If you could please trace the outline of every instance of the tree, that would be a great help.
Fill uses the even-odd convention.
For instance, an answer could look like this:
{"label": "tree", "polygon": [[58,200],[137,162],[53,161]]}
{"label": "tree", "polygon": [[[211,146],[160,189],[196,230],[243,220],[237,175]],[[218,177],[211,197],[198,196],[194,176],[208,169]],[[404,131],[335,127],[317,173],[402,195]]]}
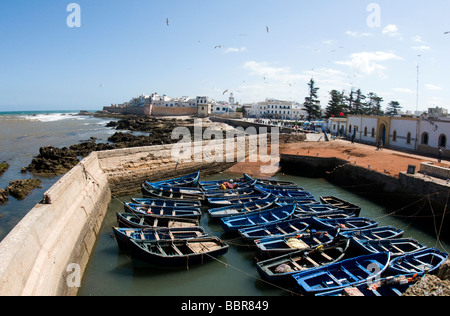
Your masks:
{"label": "tree", "polygon": [[354,114],[353,112],[354,100],[354,96],[355,92],[353,88],[352,88],[350,92],[348,97],[345,97],[345,99],[347,102],[347,107],[350,114]]}
{"label": "tree", "polygon": [[345,101],[345,97],[344,92],[340,92],[336,90],[332,90],[330,93],[330,100],[326,109],[326,113],[327,117],[340,117],[345,111],[346,106]]}
{"label": "tree", "polygon": [[377,96],[377,94],[370,92],[368,95],[368,101],[366,104],[365,115],[371,115],[382,116],[384,113],[381,108],[381,103],[384,101],[382,97]]}
{"label": "tree", "polygon": [[305,98],[304,107],[304,108],[308,115],[307,116],[307,120],[309,121],[317,119],[320,119],[322,116],[320,102],[320,100],[318,100],[318,96],[317,92],[320,88],[315,87],[315,82],[312,77],[309,83],[308,82],[309,92],[309,96]]}
{"label": "tree", "polygon": [[386,115],[389,116],[393,116],[398,115],[399,111],[402,107],[398,101],[391,101],[388,105],[386,109]]}
{"label": "tree", "polygon": [[365,113],[364,109],[365,105],[364,101],[366,98],[366,96],[362,94],[361,90],[359,88],[356,92],[356,97],[353,103],[353,109],[351,114],[360,115],[364,115]]}

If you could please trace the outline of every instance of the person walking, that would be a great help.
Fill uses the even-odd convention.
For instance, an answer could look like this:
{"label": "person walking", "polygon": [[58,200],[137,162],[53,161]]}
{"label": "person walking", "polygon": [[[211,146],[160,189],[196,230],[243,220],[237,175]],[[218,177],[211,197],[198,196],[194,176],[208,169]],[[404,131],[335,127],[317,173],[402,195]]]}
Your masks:
{"label": "person walking", "polygon": [[441,163],[442,161],[442,159],[443,151],[441,147],[439,147],[438,152],[438,162]]}

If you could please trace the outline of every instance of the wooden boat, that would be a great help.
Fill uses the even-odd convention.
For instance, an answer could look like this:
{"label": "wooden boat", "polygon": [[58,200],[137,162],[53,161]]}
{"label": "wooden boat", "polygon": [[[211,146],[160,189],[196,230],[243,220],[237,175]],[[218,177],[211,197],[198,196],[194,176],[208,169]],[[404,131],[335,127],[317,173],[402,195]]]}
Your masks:
{"label": "wooden boat", "polygon": [[207,198],[207,200],[208,204],[212,207],[221,207],[239,204],[243,204],[269,198],[271,195],[270,193],[266,193],[264,194],[260,194],[250,195],[239,197],[232,196],[230,197],[213,197]]}
{"label": "wooden boat", "polygon": [[337,212],[339,210],[338,209],[331,206],[332,205],[320,204],[297,204],[296,211],[295,209],[295,214],[298,216],[307,216],[305,217],[312,216],[325,215]]}
{"label": "wooden boat", "polygon": [[355,287],[349,287],[319,294],[315,296],[358,296],[371,297],[375,296],[380,297],[400,297],[412,286],[421,278],[418,274],[412,274],[408,275],[391,276],[379,280],[375,280],[373,283],[369,282],[369,284],[363,283]]}
{"label": "wooden boat", "polygon": [[297,285],[300,292],[304,294],[316,294],[355,286],[372,281],[381,276],[388,267],[390,260],[390,252],[384,252],[382,253],[372,254],[349,259],[324,266],[304,271],[297,273],[292,276]]}
{"label": "wooden boat", "polygon": [[401,239],[391,239],[369,240],[365,240],[361,239],[357,240],[352,240],[352,244],[356,245],[362,252],[366,254],[373,253],[388,251],[391,253],[391,258],[416,252],[427,248],[426,246],[418,242],[417,240],[409,238],[403,238]]}
{"label": "wooden boat", "polygon": [[295,204],[296,205],[310,205],[319,204],[321,203],[317,202],[313,196],[309,196],[289,197],[283,196],[285,197],[278,197],[278,203],[281,205]]}
{"label": "wooden boat", "polygon": [[249,175],[244,173],[244,179],[248,181],[256,181],[258,185],[259,184],[267,185],[282,186],[296,186],[296,184],[292,182],[281,181],[277,180],[265,179],[259,179],[252,177]]}
{"label": "wooden boat", "polygon": [[132,239],[152,241],[165,240],[173,240],[198,238],[208,236],[203,227],[181,228],[127,228],[113,227],[113,231],[117,242],[120,249],[124,251],[129,251],[129,240]]}
{"label": "wooden boat", "polygon": [[157,185],[155,186],[163,185],[167,186],[188,187],[197,187],[199,182],[200,175],[200,171],[198,171],[198,172],[184,176],[172,179],[160,181],[158,182],[149,182],[152,186]]}
{"label": "wooden boat", "polygon": [[[238,189],[253,188],[253,187],[256,183],[256,181],[248,181],[246,182],[228,182],[229,183],[233,186],[234,186],[234,189]],[[230,189],[231,188],[223,188],[223,184],[227,182],[223,182],[222,183],[213,185],[204,185],[200,187],[207,193],[209,192],[207,191],[214,191]]]}
{"label": "wooden boat", "polygon": [[177,228],[196,227],[200,225],[199,220],[190,219],[184,218],[171,218],[157,217],[149,215],[139,215],[135,213],[116,213],[117,220],[119,227],[124,228]]}
{"label": "wooden boat", "polygon": [[243,177],[243,178],[226,179],[220,180],[203,181],[199,181],[199,186],[202,188],[210,186],[219,186],[223,184],[224,182],[233,183],[240,183],[253,182],[253,180],[249,180]]}
{"label": "wooden boat", "polygon": [[293,281],[292,275],[299,272],[331,264],[342,260],[346,254],[346,251],[349,245],[349,239],[342,239],[337,242],[319,249],[300,250],[277,257],[258,262],[257,263],[257,269],[262,278],[270,282],[285,282]]}
{"label": "wooden boat", "polygon": [[191,208],[193,209],[183,208],[179,209],[171,207],[166,207],[148,206],[140,204],[136,204],[124,202],[124,208],[125,212],[130,212],[135,213],[141,215],[148,215],[156,217],[169,217],[198,219],[202,216],[201,208]]}
{"label": "wooden boat", "polygon": [[278,199],[275,197],[269,197],[269,198],[247,203],[228,206],[220,208],[214,208],[207,210],[211,218],[219,218],[235,216],[248,214],[252,212],[257,211],[263,210],[274,207]]}
{"label": "wooden boat", "polygon": [[341,210],[344,210],[352,213],[355,217],[360,217],[361,207],[336,197],[332,196],[322,196],[324,197],[320,197],[320,199],[322,203],[331,205]]}
{"label": "wooden boat", "polygon": [[372,220],[367,218],[357,217],[340,218],[334,219],[314,217],[314,220],[319,224],[329,228],[329,229],[334,228],[340,228],[341,231],[358,230],[374,228],[378,226],[378,222]]}
{"label": "wooden boat", "polygon": [[229,198],[238,197],[243,197],[256,194],[260,193],[256,191],[255,191],[251,186],[247,188],[232,189],[226,190],[212,190],[204,192],[205,199],[206,198],[213,198],[215,197],[224,198],[231,197]]}
{"label": "wooden boat", "polygon": [[206,237],[186,240],[177,240],[173,241],[161,240],[156,242],[139,240],[130,240],[130,254],[133,264],[138,267],[143,266],[155,266],[165,268],[187,268],[193,265],[205,263],[225,254],[228,250],[229,246],[217,237]]}
{"label": "wooden boat", "polygon": [[306,232],[282,236],[272,237],[268,237],[263,239],[255,240],[256,247],[260,257],[274,257],[297,251],[312,249],[330,244],[335,240],[337,231],[330,232],[326,231],[313,231],[311,232]]}
{"label": "wooden boat", "polygon": [[267,193],[269,193],[275,196],[282,197],[303,198],[312,198],[313,196],[308,192],[300,188],[296,189],[292,188],[288,188],[284,189],[281,187],[276,188],[278,189],[271,189],[263,187],[264,186],[255,185],[254,187],[256,191],[258,191],[262,193],[262,194]]}
{"label": "wooden boat", "polygon": [[410,254],[399,256],[390,262],[389,268],[389,272],[392,274],[427,273],[434,273],[442,264],[446,262],[448,258],[448,254],[441,251],[435,248],[429,248]]}
{"label": "wooden boat", "polygon": [[280,207],[254,212],[247,215],[243,215],[230,217],[226,217],[221,219],[222,223],[225,233],[230,233],[237,232],[238,230],[243,228],[279,222],[289,219],[293,214],[296,206],[290,205]]}
{"label": "wooden boat", "polygon": [[131,198],[132,203],[137,204],[143,204],[149,206],[167,207],[182,208],[201,208],[202,204],[200,201],[191,201],[185,200],[179,201],[175,201],[164,199],[141,198]]}
{"label": "wooden boat", "polygon": [[169,187],[158,187],[160,186],[155,187],[146,182],[141,185],[142,194],[144,198],[155,198],[162,199],[179,200],[200,201],[204,201],[204,196],[203,192],[195,191],[191,190],[190,193],[185,192],[178,190],[170,190]]}
{"label": "wooden boat", "polygon": [[253,241],[258,239],[262,239],[267,237],[288,235],[289,234],[305,232],[307,230],[318,229],[316,230],[325,229],[325,225],[317,225],[317,222],[311,217],[309,218],[293,218],[293,219],[275,223],[240,229],[238,231],[241,237],[248,241]]}
{"label": "wooden boat", "polygon": [[402,238],[404,231],[393,226],[383,226],[385,227],[380,227],[369,229],[357,230],[341,232],[341,235],[347,238],[351,238],[354,240],[371,240]]}

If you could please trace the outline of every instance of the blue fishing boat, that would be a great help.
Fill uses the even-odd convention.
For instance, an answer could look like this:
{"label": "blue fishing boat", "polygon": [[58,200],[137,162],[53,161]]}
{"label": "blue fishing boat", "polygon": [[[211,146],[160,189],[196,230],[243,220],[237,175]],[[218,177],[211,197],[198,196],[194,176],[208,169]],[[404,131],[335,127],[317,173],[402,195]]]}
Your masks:
{"label": "blue fishing boat", "polygon": [[146,182],[141,185],[141,190],[144,198],[154,198],[161,199],[178,200],[203,201],[205,198],[204,193],[201,189],[195,188],[186,188],[182,191],[182,187],[174,187],[166,186],[152,185]]}
{"label": "blue fishing boat", "polygon": [[281,187],[273,188],[267,188],[259,185],[255,185],[254,188],[258,191],[262,193],[269,193],[276,196],[281,197],[303,198],[313,198],[313,196],[308,192],[303,189],[299,188],[289,188],[291,187],[285,188]]}
{"label": "blue fishing boat", "polygon": [[242,178],[226,179],[220,180],[200,181],[199,182],[199,186],[202,188],[210,186],[220,187],[223,183],[242,183],[253,182],[253,180],[249,180],[243,177]]}
{"label": "blue fishing boat", "polygon": [[334,228],[338,228],[342,231],[360,230],[374,228],[378,226],[378,222],[367,218],[359,217],[337,218],[324,218],[314,217],[314,220],[319,224],[329,228],[329,229]]}
{"label": "blue fishing boat", "polygon": [[229,247],[226,243],[216,237],[205,237],[192,239],[170,241],[166,240],[153,241],[135,240],[131,239],[129,245],[131,259],[134,266],[139,267],[144,267],[175,268],[186,268],[191,266],[205,263],[223,255],[228,251]]}
{"label": "blue fishing boat", "polygon": [[345,257],[349,244],[349,239],[342,239],[332,244],[321,248],[296,251],[280,256],[262,261],[256,263],[258,272],[264,280],[271,282],[292,282],[293,280],[292,275],[299,272],[328,265],[340,261]]}
{"label": "blue fishing boat", "polygon": [[292,276],[297,284],[298,288],[301,293],[314,295],[320,293],[326,292],[359,285],[363,283],[369,283],[380,277],[389,266],[390,256],[389,252],[372,254],[349,259],[345,260],[325,266],[300,272]]}
{"label": "blue fishing boat", "polygon": [[323,215],[332,214],[330,213],[335,213],[339,210],[338,209],[333,207],[330,205],[315,203],[317,204],[297,204],[296,211],[295,209],[295,214],[300,217],[300,216],[307,217]]}
{"label": "blue fishing boat", "polygon": [[256,247],[260,257],[274,257],[301,250],[306,250],[325,246],[334,242],[336,237],[337,231],[314,231],[310,232],[305,232],[283,236],[271,237],[255,240]]}
{"label": "blue fishing boat", "polygon": [[219,190],[213,190],[205,191],[204,194],[205,198],[215,198],[213,197],[226,198],[231,197],[231,198],[235,197],[239,197],[243,196],[244,197],[250,195],[258,194],[259,192],[255,191],[252,187],[248,187],[246,188],[233,189]]}
{"label": "blue fishing boat", "polygon": [[399,274],[422,273],[434,273],[442,264],[446,262],[448,258],[448,254],[441,251],[435,248],[428,248],[420,251],[395,258],[390,264],[389,269],[390,274]]}
{"label": "blue fishing boat", "polygon": [[368,240],[360,239],[356,240],[352,240],[352,244],[356,245],[362,252],[367,254],[371,253],[375,253],[387,251],[391,253],[391,258],[408,254],[416,252],[428,248],[423,244],[419,243],[417,240],[410,238],[403,238],[399,239],[390,239]]}
{"label": "blue fishing boat", "polygon": [[323,196],[319,198],[322,203],[331,205],[336,208],[346,211],[352,214],[356,217],[360,216],[361,209],[362,208],[358,206],[349,202],[333,196]]}
{"label": "blue fishing boat", "polygon": [[200,187],[206,192],[210,191],[214,191],[232,189],[236,189],[253,188],[256,183],[256,181],[241,182],[235,182],[231,180],[229,180],[233,182],[224,182],[219,184],[211,185],[204,185]]}
{"label": "blue fishing boat", "polygon": [[312,205],[319,204],[321,203],[317,202],[313,196],[307,196],[293,197],[289,197],[283,196],[285,197],[278,197],[278,203],[281,205],[287,205],[291,204],[300,205]]}
{"label": "blue fishing boat", "polygon": [[189,201],[187,200],[175,201],[164,199],[141,198],[131,198],[132,203],[137,204],[142,204],[148,206],[166,207],[183,208],[201,208],[203,204],[199,201]]}
{"label": "blue fishing boat", "polygon": [[303,232],[307,230],[314,230],[312,229],[322,230],[327,228],[323,225],[318,225],[316,221],[312,217],[308,218],[300,218],[294,217],[293,219],[280,222],[267,224],[258,226],[240,229],[238,231],[241,237],[248,241],[253,241],[258,239],[262,239],[267,237],[289,235],[287,234],[299,233]]}
{"label": "blue fishing boat", "polygon": [[271,195],[270,193],[266,193],[264,194],[260,194],[248,195],[240,197],[233,196],[223,197],[211,197],[207,198],[207,201],[211,208],[212,207],[221,207],[239,204],[241,204],[258,201],[258,200],[265,199],[269,198]]}
{"label": "blue fishing boat", "polygon": [[376,281],[368,284],[364,283],[354,287],[349,287],[328,292],[318,294],[315,296],[344,296],[385,297],[399,297],[403,295],[410,287],[417,283],[420,279],[420,275],[416,274],[407,275],[391,276]]}
{"label": "blue fishing boat", "polygon": [[157,186],[161,185],[168,186],[189,187],[197,187],[199,182],[200,175],[200,171],[198,171],[198,172],[184,176],[172,179],[155,182],[148,182],[153,186]]}
{"label": "blue fishing boat", "polygon": [[235,216],[248,214],[252,212],[257,211],[264,210],[276,206],[276,201],[277,203],[278,198],[273,196],[266,199],[263,199],[252,202],[242,204],[238,204],[219,208],[212,208],[208,210],[208,212],[211,218],[219,218]]}
{"label": "blue fishing boat", "polygon": [[296,186],[296,184],[292,182],[281,181],[277,180],[269,179],[260,179],[252,177],[249,175],[244,173],[244,179],[247,181],[256,181],[256,184],[270,185],[279,186]]}
{"label": "blue fishing boat", "polygon": [[379,227],[368,229],[346,231],[339,233],[344,237],[353,239],[354,240],[371,240],[402,238],[404,231],[393,226],[382,226],[384,227]]}
{"label": "blue fishing boat", "polygon": [[203,227],[181,228],[127,228],[113,227],[113,232],[117,242],[120,249],[124,251],[129,251],[129,240],[131,239],[152,241],[165,240],[172,240],[187,239],[204,237],[208,236]]}
{"label": "blue fishing boat", "polygon": [[166,207],[148,206],[140,204],[136,204],[124,202],[124,208],[125,212],[130,212],[135,213],[141,215],[148,215],[158,217],[169,217],[186,218],[199,219],[202,215],[201,208],[191,208],[193,209],[183,208],[179,209],[171,207]]}
{"label": "blue fishing boat", "polygon": [[184,218],[173,218],[157,217],[150,215],[139,215],[135,213],[117,213],[116,216],[119,227],[124,228],[161,228],[196,227],[200,225],[199,220]]}
{"label": "blue fishing boat", "polygon": [[296,207],[292,205],[288,205],[272,209],[265,210],[251,213],[247,215],[243,215],[223,218],[221,219],[224,230],[227,233],[237,232],[238,230],[243,228],[261,225],[272,223],[280,222],[289,219],[293,214]]}

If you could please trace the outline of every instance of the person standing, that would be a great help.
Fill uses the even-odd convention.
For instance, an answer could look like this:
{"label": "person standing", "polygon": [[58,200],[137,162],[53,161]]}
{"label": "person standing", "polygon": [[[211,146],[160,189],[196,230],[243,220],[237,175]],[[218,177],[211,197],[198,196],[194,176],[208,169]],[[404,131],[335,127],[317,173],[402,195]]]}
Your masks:
{"label": "person standing", "polygon": [[438,162],[441,163],[442,161],[442,159],[443,151],[441,147],[439,147],[438,152]]}

